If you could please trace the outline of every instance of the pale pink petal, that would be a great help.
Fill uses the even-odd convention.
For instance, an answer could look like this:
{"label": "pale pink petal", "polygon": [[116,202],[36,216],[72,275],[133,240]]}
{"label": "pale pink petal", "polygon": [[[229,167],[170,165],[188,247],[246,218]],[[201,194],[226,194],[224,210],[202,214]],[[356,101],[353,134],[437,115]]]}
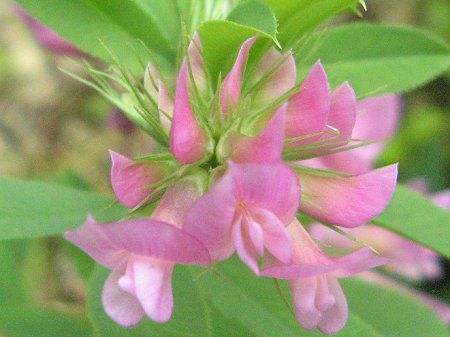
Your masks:
{"label": "pale pink petal", "polygon": [[194,204],[187,214],[185,222],[184,229],[200,240],[208,249],[214,262],[226,259],[232,254],[234,250],[231,237],[231,229],[233,220],[235,215],[236,201],[233,191],[233,183],[231,174],[225,174],[209,191],[198,200]]}
{"label": "pale pink petal", "polygon": [[172,122],[167,116],[173,117],[173,111],[174,107],[173,102],[166,87],[161,80],[159,82],[158,101],[157,99],[158,104],[158,108],[160,112],[159,114],[160,120],[161,125],[166,134],[170,134],[170,130]]}
{"label": "pale pink petal", "polygon": [[[397,129],[400,117],[401,103],[399,95],[390,94],[382,96],[366,98],[357,103],[357,116],[355,126],[353,132],[353,137],[358,139],[375,140],[385,138],[392,137]],[[373,162],[385,146],[386,142],[380,142],[364,147],[353,150],[351,150],[364,160],[373,164]]]}
{"label": "pale pink petal", "polygon": [[107,223],[94,223],[88,222],[74,231],[65,233],[65,237],[70,241],[77,245],[98,262],[108,266],[113,265],[117,259],[122,258],[124,254],[130,253],[148,257],[158,258],[167,261],[184,264],[192,264],[207,265],[209,262],[209,255],[205,247],[194,237],[170,224],[152,219],[135,219],[131,220]]}
{"label": "pale pink petal", "polygon": [[184,61],[179,74],[177,85],[174,108],[172,126],[170,132],[170,145],[171,151],[176,159],[183,164],[188,164],[196,162],[204,156],[207,139],[205,134],[198,122],[191,108],[188,91],[188,70],[186,61]]}
{"label": "pale pink petal", "polygon": [[247,239],[251,242],[253,249],[259,256],[263,256],[264,252],[265,238],[265,234],[262,227],[261,227],[260,223],[255,222],[252,218],[248,218],[246,224],[246,228],[244,228],[248,231],[244,234],[247,234]]}
{"label": "pale pink petal", "polygon": [[[313,67],[308,75],[303,82],[298,93],[289,100],[286,116],[286,137],[291,138],[313,134],[322,132],[325,128],[330,107],[329,86],[326,74],[319,60]],[[306,140],[293,143],[289,146],[295,146],[316,140],[319,136]]]}
{"label": "pale pink petal", "polygon": [[193,79],[197,88],[199,92],[202,96],[206,94],[208,90],[208,85],[204,62],[202,54],[202,46],[201,41],[198,34],[195,33],[191,42],[189,45],[187,50],[189,62],[191,68]]}
{"label": "pale pink petal", "polygon": [[282,222],[286,224],[290,223],[297,213],[300,195],[300,188],[296,174],[289,166],[283,163],[273,164],[235,164],[229,161],[229,173],[233,179],[235,198],[240,202],[244,202],[247,207],[254,209],[259,208],[268,210],[277,216]]}
{"label": "pale pink petal", "polygon": [[144,315],[144,310],[134,295],[125,291],[119,287],[119,280],[125,272],[125,263],[121,266],[115,268],[106,281],[103,288],[102,295],[102,303],[107,314],[117,323],[125,327],[130,327],[134,326],[140,322]]}
{"label": "pale pink petal", "polygon": [[323,312],[322,319],[318,325],[318,329],[323,333],[328,334],[332,334],[336,333],[343,328],[348,318],[348,307],[346,299],[341,287],[336,278],[332,277],[327,277],[327,281],[330,292],[332,293],[335,300],[335,304],[329,309]]}
{"label": "pale pink petal", "polygon": [[321,312],[315,307],[315,300],[317,289],[317,278],[313,277],[311,278],[306,278],[289,281],[290,286],[295,309],[295,315],[296,319],[301,326],[307,330],[311,330],[317,327],[322,317]]}
{"label": "pale pink petal", "polygon": [[240,259],[257,275],[259,274],[259,269],[258,264],[256,258],[256,253],[254,247],[252,247],[250,238],[244,232],[244,227],[242,223],[242,218],[240,218],[233,224],[232,231],[232,238],[235,248]]}
{"label": "pale pink petal", "polygon": [[157,101],[158,97],[158,89],[159,75],[157,70],[156,67],[149,63],[145,71],[144,76],[144,87],[151,98],[155,101]]}
{"label": "pale pink petal", "polygon": [[346,227],[355,227],[364,224],[368,222],[381,213],[391,200],[395,188],[397,175],[397,165],[395,164],[374,170],[368,173],[351,177],[338,179],[322,176],[300,173],[299,175],[302,186],[302,190],[310,196],[310,202],[303,202],[301,208],[304,212],[318,220],[326,222],[335,225]]}
{"label": "pale pink petal", "polygon": [[123,261],[124,257],[121,250],[111,238],[103,234],[101,226],[97,224],[91,216],[88,216],[87,222],[81,226],[71,231],[66,231],[64,234],[64,238],[80,248],[99,263],[108,268],[112,269]]}
{"label": "pale pink petal", "polygon": [[173,264],[146,258],[137,257],[130,260],[134,274],[134,283],[136,296],[145,312],[152,320],[162,323],[168,321],[171,317],[173,306],[173,300],[171,278],[172,278]]}
{"label": "pale pink petal", "polygon": [[159,202],[151,217],[154,219],[172,224],[180,228],[183,226],[185,217],[188,211],[197,199],[203,194],[206,183],[206,173],[200,172],[197,174],[190,177],[192,178],[186,178],[174,185],[168,188]]}
{"label": "pale pink petal", "polygon": [[258,135],[254,137],[247,136],[237,133],[231,134],[227,144],[224,144],[224,156],[230,158],[236,163],[267,163],[280,162],[284,138],[284,128],[285,124],[284,117],[284,113],[286,109],[286,105],[282,105],[278,110],[270,121],[265,129]]}
{"label": "pale pink petal", "polygon": [[276,71],[270,76],[268,81],[258,89],[251,93],[253,95],[252,106],[258,108],[262,108],[272,103],[276,99],[280,97],[294,87],[296,83],[296,66],[295,61],[292,55],[287,56],[282,54],[273,48],[264,55],[259,63],[256,67],[254,72],[250,77],[249,81],[252,85],[258,81],[269,72],[273,71],[277,67]]}
{"label": "pale pink petal", "polygon": [[330,110],[327,121],[327,124],[339,130],[341,136],[336,141],[348,140],[352,135],[352,131],[355,124],[356,114],[356,96],[354,91],[349,84],[346,82],[332,93],[331,98]]}
{"label": "pale pink petal", "polygon": [[317,290],[315,300],[315,305],[318,310],[323,313],[331,308],[336,304],[336,300],[329,286],[328,277],[317,277]]}
{"label": "pale pink petal", "polygon": [[163,166],[158,163],[150,163],[130,165],[133,161],[133,160],[110,150],[110,154],[112,162],[111,175],[111,183],[115,194],[120,203],[129,208],[132,208],[136,206],[146,198],[154,189],[146,188],[146,187],[162,179],[166,172]]}
{"label": "pale pink petal", "polygon": [[428,185],[425,179],[423,178],[418,178],[411,181],[408,181],[407,186],[417,192],[424,195],[427,195],[429,190]]}
{"label": "pale pink petal", "polygon": [[283,223],[272,213],[264,209],[258,209],[253,211],[254,220],[262,227],[264,234],[264,245],[269,252],[280,261],[285,263],[289,263],[292,257],[291,240],[288,232],[284,223]]}
{"label": "pale pink petal", "polygon": [[436,193],[432,194],[430,197],[433,202],[437,205],[448,210],[450,210],[450,189],[449,189]]}
{"label": "pale pink petal", "polygon": [[241,93],[243,77],[246,64],[249,52],[250,49],[257,37],[252,37],[244,42],[240,49],[236,60],[230,72],[226,77],[224,81],[222,90],[221,95],[221,100],[222,112],[225,116],[228,114],[230,106],[228,105],[234,106],[238,103]]}

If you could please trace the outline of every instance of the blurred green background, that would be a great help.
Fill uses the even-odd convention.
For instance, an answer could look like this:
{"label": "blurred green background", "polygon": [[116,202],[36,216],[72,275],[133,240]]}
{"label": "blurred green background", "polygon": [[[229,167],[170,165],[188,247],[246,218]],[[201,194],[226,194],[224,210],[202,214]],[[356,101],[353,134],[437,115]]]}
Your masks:
{"label": "blurred green background", "polygon": [[[58,67],[80,72],[76,63],[64,57],[54,55],[39,44],[14,9],[14,1],[0,0],[0,175],[21,178],[51,181],[82,189],[92,189],[110,195],[109,176],[110,163],[107,150],[111,148],[121,153],[138,153],[150,145],[149,140],[139,131],[126,130],[111,122],[112,107],[95,92],[63,74]],[[57,237],[39,240],[2,242],[0,248],[0,336],[30,337],[29,330],[36,336],[50,336],[47,332],[33,330],[33,320],[48,320],[48,325],[67,326],[66,315],[72,317],[74,336],[88,335],[90,329],[84,319],[85,315],[86,283],[92,263],[87,257]],[[379,160],[379,165],[400,161],[400,181],[405,182],[417,178],[425,178],[432,192],[450,188],[449,105],[450,77],[448,73],[423,87],[402,95],[403,107],[401,123],[398,133]],[[335,22],[368,20],[377,22],[404,23],[424,28],[450,41],[450,2],[446,0],[366,0],[368,9],[363,19],[350,15],[340,17]],[[443,261],[447,266],[446,277],[433,283],[418,285],[424,289],[450,301],[448,261]],[[19,300],[26,303],[22,309],[8,310]],[[52,332],[54,336],[68,336],[56,328]],[[16,321],[26,312],[31,312],[26,321]]]}

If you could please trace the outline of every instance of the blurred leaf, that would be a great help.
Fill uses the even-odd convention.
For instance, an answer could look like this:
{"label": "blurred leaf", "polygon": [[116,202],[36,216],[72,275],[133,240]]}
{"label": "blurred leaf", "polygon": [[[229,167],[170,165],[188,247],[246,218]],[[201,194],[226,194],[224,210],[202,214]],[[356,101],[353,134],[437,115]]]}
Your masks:
{"label": "blurred leaf", "polygon": [[[238,259],[234,258],[217,266],[219,271],[225,276],[224,280],[210,272],[202,276],[196,281],[191,280],[202,271],[198,268],[182,266],[175,267],[173,282],[175,305],[173,319],[168,323],[163,325],[151,322],[147,317],[137,327],[130,330],[122,328],[107,317],[101,304],[101,291],[104,283],[110,271],[98,266],[95,271],[91,280],[88,303],[90,316],[100,336],[111,337],[128,336],[137,337],[150,335],[165,337],[169,335],[175,337],[201,336],[207,337],[244,336],[255,337],[324,336],[319,331],[306,331],[300,328],[288,309],[284,305],[277,292],[271,279],[265,278],[256,278]],[[373,328],[363,322],[354,315],[350,315],[349,324],[336,336],[349,337],[374,337],[379,336]]]}
{"label": "blurred leaf", "polygon": [[0,178],[0,240],[16,238],[30,238],[58,234],[70,229],[74,228],[84,222],[88,213],[92,213],[97,220],[104,221],[116,220],[125,215],[124,209],[118,205],[105,209],[113,203],[112,199],[97,194],[61,186],[38,182],[22,181],[6,178]]}
{"label": "blurred leaf", "polygon": [[[0,241],[0,335],[5,335],[9,337],[85,337],[92,336],[92,329],[90,324],[86,318],[43,308],[41,303],[38,308],[29,296],[29,289],[26,289],[27,282],[24,278],[26,272],[24,262],[25,255],[30,243],[29,241],[19,240]],[[29,284],[33,287],[35,284]]]}
{"label": "blurred leaf", "polygon": [[277,22],[275,17],[269,6],[259,1],[248,1],[240,4],[234,8],[232,12],[228,15],[227,20],[237,23],[242,25],[251,27],[263,32],[270,36],[276,41],[277,26]]}
{"label": "blurred leaf", "polygon": [[447,243],[450,236],[450,212],[437,206],[427,198],[418,193],[398,184],[393,199],[384,212],[372,221],[375,224],[388,229],[430,248],[442,254],[447,257],[450,257],[450,245]]}
{"label": "blurred leaf", "polygon": [[424,307],[420,302],[402,295],[395,290],[385,287],[362,281],[355,278],[342,280],[342,282],[350,307],[386,337],[415,337],[448,336],[448,330],[446,326],[431,309]]}
{"label": "blurred leaf", "polygon": [[343,12],[355,10],[358,3],[362,2],[358,0],[271,0],[262,0],[272,8],[278,21],[278,37],[280,42],[285,50],[295,47],[298,42],[304,38],[304,34],[310,31],[322,22],[335,16]]}
{"label": "blurred leaf", "polygon": [[449,47],[442,41],[428,32],[409,27],[378,25],[362,23],[346,25],[332,29],[322,34],[316,34],[297,52],[297,60],[303,76],[314,62],[320,59],[327,71],[331,84],[335,87],[348,80],[357,93],[358,97],[389,92],[403,92],[414,88],[428,81],[448,69],[450,62]]}
{"label": "blurred leaf", "polygon": [[[122,0],[82,0],[78,1],[64,0],[19,0],[18,2],[32,15],[83,50],[94,56],[110,61],[108,53],[102,45],[100,39],[126,65],[138,73],[143,72],[133,51],[132,46],[136,47],[140,56],[146,61],[149,57],[143,48],[139,48],[138,40],[142,41],[154,54],[161,65],[175,64],[177,45],[172,44],[174,38],[168,34],[174,33],[173,28],[173,16],[167,14],[171,9],[172,1],[144,1]],[[161,25],[161,20],[154,19],[155,9],[164,10],[166,23],[171,28]],[[153,15],[149,14],[153,9]]]}

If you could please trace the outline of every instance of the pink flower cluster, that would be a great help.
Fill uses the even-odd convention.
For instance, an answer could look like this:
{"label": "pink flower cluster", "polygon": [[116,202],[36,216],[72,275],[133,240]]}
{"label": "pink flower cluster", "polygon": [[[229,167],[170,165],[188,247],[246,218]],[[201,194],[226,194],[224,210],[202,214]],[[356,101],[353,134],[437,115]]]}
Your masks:
{"label": "pink flower cluster", "polygon": [[[151,66],[145,73],[146,94],[158,105],[161,132],[168,134],[171,147],[134,160],[112,152],[111,182],[118,200],[137,214],[159,201],[151,216],[110,223],[97,223],[91,218],[77,230],[65,233],[65,237],[80,247],[101,264],[113,270],[104,287],[102,298],[105,310],[112,319],[124,326],[134,326],[146,315],[159,323],[170,319],[173,306],[171,275],[175,264],[194,264],[204,266],[227,259],[235,252],[257,276],[272,277],[288,280],[292,291],[296,317],[301,326],[330,334],[339,331],[345,324],[348,314],[347,302],[337,279],[384,264],[387,260],[363,248],[341,257],[326,256],[297,219],[298,211],[324,223],[350,228],[365,224],[382,212],[391,199],[396,184],[397,164],[371,171],[354,151],[371,157],[380,147],[370,141],[389,136],[391,122],[387,109],[395,109],[398,102],[391,96],[357,101],[353,90],[347,82],[332,92],[322,65],[318,61],[299,87],[294,56],[271,49],[251,67],[246,67],[255,37],[244,42],[228,75],[215,87],[217,80],[211,79],[202,56],[201,39],[196,35],[181,66],[173,98],[170,88]],[[360,121],[359,113],[367,113],[375,109],[379,115],[374,123],[366,124]],[[368,142],[353,138],[356,130],[367,128],[370,133]]]}

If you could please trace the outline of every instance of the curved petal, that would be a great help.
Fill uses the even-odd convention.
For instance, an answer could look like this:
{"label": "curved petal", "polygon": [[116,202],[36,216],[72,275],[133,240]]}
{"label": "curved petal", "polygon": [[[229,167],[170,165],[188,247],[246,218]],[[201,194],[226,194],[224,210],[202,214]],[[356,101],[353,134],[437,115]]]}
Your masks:
{"label": "curved petal", "polygon": [[301,208],[304,212],[321,221],[332,224],[344,227],[355,227],[366,223],[381,213],[391,200],[395,188],[397,175],[397,165],[395,164],[374,170],[368,173],[347,178],[343,178],[337,179],[328,177],[299,173],[299,177],[302,185],[302,190],[311,196],[311,203],[303,202]]}
{"label": "curved petal", "polygon": [[96,261],[109,269],[113,269],[123,261],[122,251],[110,237],[103,235],[101,226],[99,226],[91,216],[88,216],[87,220],[83,225],[72,231],[66,231],[64,234],[64,238],[77,246]]}
{"label": "curved petal", "polygon": [[[382,96],[366,98],[357,103],[357,110],[358,114],[356,120],[355,127],[353,131],[353,137],[360,139],[373,140],[391,137],[395,132],[399,123],[401,107],[401,101],[399,96],[394,94],[391,94]],[[372,164],[385,145],[385,142],[379,142],[366,147],[359,148],[351,151]]]}
{"label": "curved petal", "polygon": [[110,154],[112,162],[111,175],[111,183],[115,194],[120,203],[121,203],[128,208],[132,208],[136,206],[146,198],[153,190],[145,187],[160,180],[166,175],[162,165],[158,163],[151,163],[139,164],[130,166],[133,160],[110,150]]}
{"label": "curved petal", "polygon": [[207,79],[204,62],[202,54],[202,46],[200,38],[198,34],[199,33],[195,33],[191,42],[188,47],[187,51],[193,79],[197,88],[202,96],[206,94],[208,90],[208,86]]}
{"label": "curved petal", "polygon": [[318,329],[323,333],[328,334],[332,334],[336,333],[343,328],[348,318],[348,306],[346,298],[338,281],[333,277],[327,277],[327,281],[329,290],[332,294],[335,300],[335,304],[329,309],[324,312],[321,320],[318,325]]}
{"label": "curved petal", "polygon": [[102,304],[107,314],[117,323],[125,327],[132,327],[140,322],[144,315],[144,311],[138,300],[134,295],[124,291],[119,286],[119,279],[125,272],[125,263],[123,265],[114,269],[106,281],[103,288],[102,295]]}
{"label": "curved petal", "polygon": [[[258,89],[251,93],[253,96],[252,104],[253,108],[261,108],[271,104],[275,100],[280,97],[294,87],[296,83],[296,66],[295,61],[292,55],[283,55],[272,47],[262,58],[249,78],[249,83],[253,86],[257,83],[263,79],[264,83],[262,85],[258,85]],[[265,81],[263,78],[266,76],[273,71]]]}
{"label": "curved petal", "polygon": [[278,109],[274,116],[269,122],[266,128],[258,135],[254,137],[251,137],[237,133],[231,135],[229,141],[224,145],[226,152],[230,152],[229,154],[225,153],[226,156],[237,163],[272,163],[281,161],[281,155],[283,146],[285,121],[284,120],[284,113],[286,109],[286,105],[284,105]]}
{"label": "curved petal", "polygon": [[235,164],[229,161],[229,175],[231,175],[234,186],[235,197],[238,201],[245,203],[246,207],[253,209],[259,208],[268,210],[277,216],[282,222],[286,224],[290,223],[295,216],[298,208],[300,195],[300,188],[296,174],[289,166],[283,163],[271,164]]}
{"label": "curved petal", "polygon": [[288,282],[290,286],[295,309],[295,315],[296,319],[301,326],[307,330],[311,330],[317,327],[322,317],[321,312],[315,307],[315,300],[317,289],[317,278],[296,279]]}
{"label": "curved petal", "polygon": [[214,262],[226,259],[232,254],[234,250],[231,237],[231,230],[232,224],[235,214],[235,210],[237,201],[233,193],[233,183],[232,178],[229,174],[225,174],[207,193],[197,200],[187,213],[184,228],[188,232],[200,240],[208,249]]}
{"label": "curved petal", "polygon": [[243,75],[248,57],[249,51],[256,39],[256,37],[253,37],[246,40],[242,45],[240,49],[236,60],[230,72],[226,77],[224,81],[222,90],[221,94],[221,98],[222,114],[227,115],[229,111],[230,105],[234,106],[238,103],[241,93],[242,83],[243,79]]}
{"label": "curved petal", "polygon": [[245,224],[242,223],[242,217],[239,217],[237,221],[233,224],[232,231],[232,237],[235,248],[238,255],[241,260],[257,275],[259,275],[259,269],[256,257],[256,253],[255,249],[252,244],[248,233],[244,233],[245,229]]}
{"label": "curved petal", "polygon": [[272,213],[264,209],[253,210],[253,214],[255,221],[263,228],[264,241],[264,245],[269,252],[276,258],[282,262],[287,263],[291,262],[292,254],[291,239],[284,223],[283,223]]}
{"label": "curved petal", "polygon": [[[327,76],[319,60],[313,67],[308,75],[303,82],[298,93],[289,100],[286,116],[286,137],[291,138],[313,134],[322,132],[325,128],[330,108],[329,86]],[[319,136],[306,140],[293,143],[288,146],[295,146],[316,140]]]}
{"label": "curved petal", "polygon": [[340,137],[335,141],[342,141],[351,138],[354,125],[355,125],[356,113],[356,96],[354,91],[346,81],[331,94],[330,110],[327,121],[327,124],[334,127],[340,131]]}
{"label": "curved petal", "polygon": [[136,296],[145,312],[152,320],[162,323],[168,321],[171,317],[173,309],[172,279],[173,263],[166,263],[152,259],[138,258],[134,258],[128,263],[132,263],[132,268],[134,275],[134,284]]}
{"label": "curved petal", "polygon": [[157,99],[160,121],[161,125],[166,134],[170,134],[170,130],[172,122],[172,120],[168,117],[173,118],[173,113],[174,105],[172,100],[166,87],[162,81],[158,81],[159,88],[158,95],[158,101]]}
{"label": "curved petal", "polygon": [[207,139],[206,135],[197,120],[191,108],[188,91],[188,69],[186,61],[184,61],[179,74],[175,98],[172,126],[170,132],[170,149],[176,159],[183,164],[188,164],[196,162],[204,156]]}
{"label": "curved petal", "polygon": [[125,253],[130,253],[148,257],[152,257],[171,262],[183,264],[189,264],[208,265],[209,261],[209,255],[205,247],[195,238],[184,231],[170,224],[152,219],[134,219],[119,222],[103,223],[88,222],[74,231],[70,232],[66,232],[65,237],[70,241],[77,245],[98,262],[108,266],[113,265],[118,258],[123,257]]}

